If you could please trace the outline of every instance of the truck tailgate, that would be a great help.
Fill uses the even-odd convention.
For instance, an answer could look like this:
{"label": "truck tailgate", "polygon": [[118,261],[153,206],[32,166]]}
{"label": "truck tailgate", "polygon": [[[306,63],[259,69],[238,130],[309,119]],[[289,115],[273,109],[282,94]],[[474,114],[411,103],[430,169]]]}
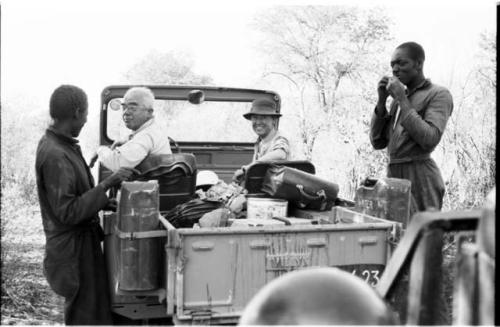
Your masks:
{"label": "truck tailgate", "polygon": [[209,320],[214,323],[236,322],[245,306],[261,287],[271,280],[289,271],[317,266],[326,267],[339,267],[358,275],[374,286],[383,271],[389,255],[387,241],[395,224],[384,221],[366,223],[342,223],[318,225],[271,226],[245,228],[226,228],[178,229],[169,231],[169,239],[166,246],[168,267],[167,272],[167,313],[175,313],[178,321]]}

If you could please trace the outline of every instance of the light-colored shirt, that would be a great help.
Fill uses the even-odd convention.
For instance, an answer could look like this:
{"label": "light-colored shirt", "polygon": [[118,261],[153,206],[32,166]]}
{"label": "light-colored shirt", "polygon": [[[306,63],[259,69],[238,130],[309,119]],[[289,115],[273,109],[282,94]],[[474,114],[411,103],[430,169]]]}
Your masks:
{"label": "light-colored shirt", "polygon": [[278,130],[275,135],[270,140],[262,139],[259,137],[255,144],[254,151],[253,162],[260,160],[266,160],[265,155],[273,151],[278,150],[282,150],[285,154],[284,158],[279,158],[279,160],[289,160],[290,156],[290,151],[289,142],[286,137],[284,137]]}
{"label": "light-colored shirt", "polygon": [[121,167],[128,167],[133,168],[139,164],[148,154],[171,154],[170,142],[163,126],[153,118],[146,122],[137,130],[130,135],[128,141],[122,145],[112,150],[104,146],[99,147],[97,151],[98,158],[105,167],[113,171],[117,171]]}

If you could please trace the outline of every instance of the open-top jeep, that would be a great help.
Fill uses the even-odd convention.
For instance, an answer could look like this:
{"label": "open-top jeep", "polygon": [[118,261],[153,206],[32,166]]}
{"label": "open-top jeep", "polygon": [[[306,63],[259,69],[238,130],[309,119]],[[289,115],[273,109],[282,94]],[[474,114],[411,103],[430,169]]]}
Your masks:
{"label": "open-top jeep", "polygon": [[[131,319],[172,318],[175,323],[192,323],[198,321],[213,323],[236,323],[246,304],[261,287],[274,278],[288,271],[314,266],[333,266],[352,272],[375,286],[379,280],[391,253],[390,239],[395,237],[396,223],[337,207],[327,211],[317,211],[288,207],[288,217],[300,217],[323,223],[313,224],[241,227],[176,228],[163,217],[165,213],[194,196],[196,171],[212,169],[225,183],[230,183],[235,170],[251,162],[256,137],[249,123],[241,116],[248,111],[252,101],[257,98],[266,98],[275,102],[279,110],[281,101],[279,95],[270,91],[216,87],[166,86],[148,86],[155,95],[155,119],[164,119],[167,127],[164,137],[170,137],[173,156],[194,155],[195,164],[190,174],[172,179],[156,176],[159,186],[159,213],[156,231],[125,231],[121,229],[119,213],[106,212],[102,215],[105,234],[104,248],[111,287],[112,309],[115,314]],[[109,86],[101,94],[100,145],[109,145],[131,132],[125,128],[119,103],[130,86]],[[154,278],[153,289],[133,289],[124,286],[122,276],[127,269],[135,269],[138,278]],[[128,246],[134,247],[138,254],[134,263],[125,258],[122,250]],[[99,179],[105,178],[111,172],[100,164]],[[247,176],[246,185],[253,185],[253,192],[259,192],[258,180],[249,181]],[[314,174],[314,165],[305,162],[310,172]],[[188,101],[191,95],[199,96],[195,101]],[[135,219],[142,219],[139,213]]]}

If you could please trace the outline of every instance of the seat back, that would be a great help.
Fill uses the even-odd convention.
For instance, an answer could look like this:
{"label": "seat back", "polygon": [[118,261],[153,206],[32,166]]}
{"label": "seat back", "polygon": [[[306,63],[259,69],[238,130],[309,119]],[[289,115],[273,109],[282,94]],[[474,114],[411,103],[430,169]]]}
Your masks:
{"label": "seat back", "polygon": [[197,170],[196,165],[196,159],[194,155],[190,153],[177,153],[165,155],[148,155],[136,168],[140,173],[135,180],[157,180],[159,184],[159,194],[160,200],[159,202],[160,212],[168,211],[177,205],[188,201],[192,199],[195,191]]}

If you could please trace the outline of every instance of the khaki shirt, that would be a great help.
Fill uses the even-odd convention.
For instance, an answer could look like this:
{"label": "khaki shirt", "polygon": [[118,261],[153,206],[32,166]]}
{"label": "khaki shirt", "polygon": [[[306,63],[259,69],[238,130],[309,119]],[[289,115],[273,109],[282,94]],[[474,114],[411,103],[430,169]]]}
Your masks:
{"label": "khaki shirt", "polygon": [[253,162],[260,160],[261,157],[270,152],[276,150],[280,149],[284,151],[286,155],[282,160],[289,160],[290,154],[289,142],[286,137],[282,136],[278,130],[274,137],[270,140],[266,142],[262,138],[258,138],[255,144],[254,151]]}

